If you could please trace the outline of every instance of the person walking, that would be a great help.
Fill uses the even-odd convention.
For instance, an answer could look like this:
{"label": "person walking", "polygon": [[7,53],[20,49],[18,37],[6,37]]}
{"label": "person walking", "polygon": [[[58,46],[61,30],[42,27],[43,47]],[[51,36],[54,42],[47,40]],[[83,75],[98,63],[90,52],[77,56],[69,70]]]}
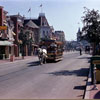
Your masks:
{"label": "person walking", "polygon": [[80,46],[80,55],[82,55],[82,50]]}

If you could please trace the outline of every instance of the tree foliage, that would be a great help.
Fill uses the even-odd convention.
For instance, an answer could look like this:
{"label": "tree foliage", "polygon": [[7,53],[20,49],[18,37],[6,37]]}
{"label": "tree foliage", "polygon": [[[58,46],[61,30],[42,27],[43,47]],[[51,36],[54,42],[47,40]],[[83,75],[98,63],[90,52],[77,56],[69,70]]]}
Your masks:
{"label": "tree foliage", "polygon": [[98,9],[97,11],[93,9],[93,10],[88,9],[85,7],[83,8],[85,9],[84,14],[85,14],[82,18],[83,25],[82,32],[82,37],[91,43],[95,43],[98,44],[100,40],[100,17]]}

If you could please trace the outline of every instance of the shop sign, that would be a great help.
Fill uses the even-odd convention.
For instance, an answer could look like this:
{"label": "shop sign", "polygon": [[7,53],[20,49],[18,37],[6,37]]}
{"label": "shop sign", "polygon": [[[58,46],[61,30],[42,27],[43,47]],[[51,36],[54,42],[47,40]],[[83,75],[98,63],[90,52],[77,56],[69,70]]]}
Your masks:
{"label": "shop sign", "polygon": [[7,26],[0,26],[0,30],[7,30]]}

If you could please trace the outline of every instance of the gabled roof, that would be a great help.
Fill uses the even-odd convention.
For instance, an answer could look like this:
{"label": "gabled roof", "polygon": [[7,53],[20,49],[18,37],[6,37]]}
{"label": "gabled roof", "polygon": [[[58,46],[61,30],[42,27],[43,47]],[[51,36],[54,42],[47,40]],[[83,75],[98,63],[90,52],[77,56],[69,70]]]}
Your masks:
{"label": "gabled roof", "polygon": [[40,28],[31,20],[30,20],[24,25],[26,25],[33,28]]}
{"label": "gabled roof", "polygon": [[45,25],[41,25],[42,23],[41,22],[47,23],[46,24],[46,27],[49,26],[48,22],[45,16],[40,16],[36,19],[28,19],[24,19],[24,25],[28,22],[30,21],[28,20],[30,20],[34,23],[39,27],[40,26],[45,26]]}
{"label": "gabled roof", "polygon": [[38,26],[40,26],[40,20],[38,19],[24,19],[24,25],[28,23],[30,20]]}

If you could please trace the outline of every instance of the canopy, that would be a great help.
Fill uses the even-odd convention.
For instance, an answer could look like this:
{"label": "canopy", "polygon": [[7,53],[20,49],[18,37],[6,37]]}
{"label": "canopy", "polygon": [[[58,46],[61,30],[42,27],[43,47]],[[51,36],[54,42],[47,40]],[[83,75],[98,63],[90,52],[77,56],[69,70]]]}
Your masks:
{"label": "canopy", "polygon": [[13,43],[8,41],[0,41],[0,46],[13,46]]}

